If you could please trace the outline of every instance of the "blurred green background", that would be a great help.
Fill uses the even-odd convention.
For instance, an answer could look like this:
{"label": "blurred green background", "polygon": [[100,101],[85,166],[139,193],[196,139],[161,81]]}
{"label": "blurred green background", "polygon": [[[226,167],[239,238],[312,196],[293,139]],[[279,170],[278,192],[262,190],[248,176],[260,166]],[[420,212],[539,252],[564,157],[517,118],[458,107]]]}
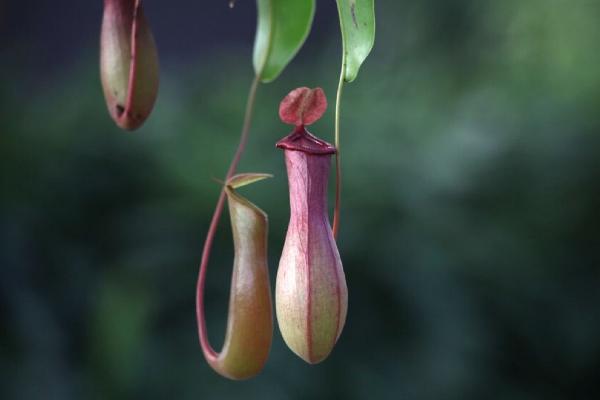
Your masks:
{"label": "blurred green background", "polygon": [[[377,43],[356,81],[345,88],[342,119],[344,184],[340,247],[349,289],[348,323],[332,355],[320,365],[308,366],[286,348],[276,328],[270,360],[260,377],[236,383],[217,376],[204,362],[197,340],[194,299],[201,249],[220,186],[211,179],[223,177],[237,142],[247,90],[252,79],[251,50],[255,19],[254,2],[240,1],[231,12],[225,0],[207,6],[189,1],[166,3],[148,0],[145,6],[161,52],[161,87],[155,111],[138,133],[121,133],[108,117],[99,82],[97,57],[101,2],[51,2],[45,6],[5,3],[0,21],[5,36],[0,49],[0,398],[15,399],[593,399],[600,391],[600,0],[461,0],[377,1]],[[244,189],[243,193],[270,215],[270,276],[274,277],[289,215],[283,154],[273,144],[290,130],[276,117],[279,100],[295,86],[322,86],[333,105],[341,49],[334,2],[318,1],[316,28],[297,58],[275,83],[260,86],[249,146],[239,171],[275,173],[275,178]],[[232,256],[228,216],[224,214],[209,268],[206,297],[211,344],[219,349],[224,333]],[[331,141],[333,120],[331,109],[311,131]]]}

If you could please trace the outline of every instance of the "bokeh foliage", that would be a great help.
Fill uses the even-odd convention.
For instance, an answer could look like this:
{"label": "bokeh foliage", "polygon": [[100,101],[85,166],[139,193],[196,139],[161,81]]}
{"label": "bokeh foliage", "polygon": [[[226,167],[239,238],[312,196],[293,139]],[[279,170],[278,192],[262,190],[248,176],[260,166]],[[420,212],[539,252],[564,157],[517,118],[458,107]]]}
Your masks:
{"label": "bokeh foliage", "polygon": [[[222,178],[238,138],[247,87],[252,79],[251,52],[215,51],[199,66],[163,66],[161,91],[154,114],[141,130],[133,135],[117,131],[106,113],[98,80],[95,50],[41,88],[5,50],[0,85],[2,124],[0,139],[0,397],[11,399],[197,398],[350,399],[586,399],[599,390],[596,377],[600,366],[600,254],[600,41],[600,3],[591,1],[530,0],[526,1],[429,0],[417,2],[377,2],[378,40],[357,81],[346,89],[342,122],[345,179],[340,243],[350,293],[348,324],[331,357],[321,365],[309,367],[285,348],[277,330],[270,360],[263,374],[253,380],[236,384],[218,377],[205,363],[197,343],[194,309],[194,288],[202,243],[219,187],[211,178]],[[277,82],[261,88],[249,147],[239,171],[274,173],[276,179],[240,190],[270,215],[270,267],[273,279],[289,215],[283,156],[273,145],[289,128],[277,121],[277,103],[292,87],[323,86],[332,102],[339,68],[339,32],[333,29],[308,38],[308,53],[302,53]],[[225,324],[232,244],[226,218],[218,234],[207,281],[207,311],[212,342],[218,347]],[[332,110],[312,130],[332,141]]]}

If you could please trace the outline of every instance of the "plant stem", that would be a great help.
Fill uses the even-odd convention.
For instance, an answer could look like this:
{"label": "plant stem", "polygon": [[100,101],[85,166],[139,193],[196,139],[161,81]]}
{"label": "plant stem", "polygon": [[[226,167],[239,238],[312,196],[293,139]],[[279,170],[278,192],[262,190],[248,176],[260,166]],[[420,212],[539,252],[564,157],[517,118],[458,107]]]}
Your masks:
{"label": "plant stem", "polygon": [[[217,359],[218,355],[209,343],[207,332],[204,307],[204,290],[206,277],[207,267],[214,238],[223,209],[226,195],[223,187],[220,194],[214,213],[212,217],[203,249],[196,289],[196,314],[200,344],[205,357],[209,360]],[[257,90],[260,80],[257,74],[252,83],[248,94],[242,130],[240,136],[240,140],[235,154],[232,160],[226,175],[225,182],[234,175],[247,143],[255,102]]]}
{"label": "plant stem", "polygon": [[340,139],[339,140],[340,132],[340,119],[341,99],[343,90],[345,66],[346,62],[345,57],[345,50],[342,59],[342,64],[336,96],[335,115],[335,137],[334,142],[336,149],[336,177],[335,202],[333,224],[333,234],[335,239],[337,239],[339,229],[341,194],[341,162]]}

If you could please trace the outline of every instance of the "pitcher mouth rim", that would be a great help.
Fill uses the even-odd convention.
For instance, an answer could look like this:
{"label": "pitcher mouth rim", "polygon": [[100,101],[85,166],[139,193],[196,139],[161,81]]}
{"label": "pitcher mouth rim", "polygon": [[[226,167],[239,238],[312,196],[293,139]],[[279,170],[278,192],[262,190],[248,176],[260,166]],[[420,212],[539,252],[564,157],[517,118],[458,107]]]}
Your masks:
{"label": "pitcher mouth rim", "polygon": [[297,151],[317,155],[329,155],[336,154],[337,150],[333,145],[317,137],[308,131],[304,125],[299,125],[288,135],[276,143],[276,147],[286,150]]}

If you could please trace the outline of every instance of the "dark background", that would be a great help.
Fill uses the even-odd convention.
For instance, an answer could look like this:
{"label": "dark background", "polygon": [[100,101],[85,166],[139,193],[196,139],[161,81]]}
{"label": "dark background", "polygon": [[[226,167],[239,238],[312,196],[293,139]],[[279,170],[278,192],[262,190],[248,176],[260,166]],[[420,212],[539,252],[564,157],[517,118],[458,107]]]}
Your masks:
{"label": "dark background", "polygon": [[[238,140],[246,94],[252,78],[251,54],[255,23],[255,2],[242,0],[230,11],[226,1],[145,1],[145,10],[154,31],[161,59],[161,88],[153,115],[136,134],[118,131],[105,110],[98,74],[98,41],[102,2],[74,1],[0,1],[0,399],[229,399],[326,399],[593,399],[600,390],[600,231],[600,2],[595,0],[461,0],[377,1],[377,42],[355,83],[347,85],[343,102],[342,129],[344,184],[340,248],[349,286],[349,314],[345,330],[329,359],[311,367],[287,350],[276,328],[270,359],[262,374],[247,382],[226,381],[207,367],[198,345],[194,307],[195,285],[203,241],[220,186],[211,179],[223,177]],[[249,146],[239,171],[275,173],[275,178],[242,190],[244,194],[270,214],[270,276],[274,278],[289,214],[283,155],[273,144],[290,130],[277,119],[278,102],[292,87],[322,85],[333,105],[340,58],[340,42],[334,1],[318,2],[314,29],[300,54],[276,82],[260,86]],[[225,213],[208,272],[207,309],[211,342],[219,349],[224,332],[232,257],[230,231]],[[312,131],[332,141],[333,107]]]}

